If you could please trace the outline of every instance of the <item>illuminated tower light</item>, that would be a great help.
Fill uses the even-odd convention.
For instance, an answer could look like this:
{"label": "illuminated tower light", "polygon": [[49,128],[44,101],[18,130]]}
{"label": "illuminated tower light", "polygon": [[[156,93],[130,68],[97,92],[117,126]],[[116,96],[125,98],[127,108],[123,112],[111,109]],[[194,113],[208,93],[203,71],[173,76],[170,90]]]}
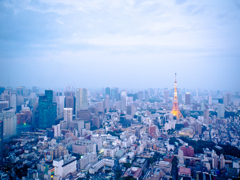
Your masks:
{"label": "illuminated tower light", "polygon": [[177,84],[176,75],[177,75],[175,72],[175,85],[174,94],[173,107],[171,113],[172,114],[178,119],[181,117],[182,117],[182,115],[180,111],[179,110],[178,104],[177,89]]}

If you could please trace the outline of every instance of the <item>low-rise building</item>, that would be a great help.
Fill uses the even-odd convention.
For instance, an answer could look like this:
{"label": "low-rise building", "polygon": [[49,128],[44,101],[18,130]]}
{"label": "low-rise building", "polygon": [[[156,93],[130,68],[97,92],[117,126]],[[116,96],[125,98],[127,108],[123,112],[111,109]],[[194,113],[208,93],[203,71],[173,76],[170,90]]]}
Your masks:
{"label": "low-rise building", "polygon": [[147,160],[144,158],[137,158],[136,161],[134,161],[133,165],[139,167],[143,169],[145,168],[147,164]]}
{"label": "low-rise building", "polygon": [[178,175],[184,177],[191,177],[191,169],[190,168],[180,167],[179,168]]}
{"label": "low-rise building", "polygon": [[65,159],[60,158],[53,160],[54,172],[54,176],[57,176],[64,177],[68,174],[76,171],[76,163],[77,161],[75,157],[68,157],[70,156],[63,158]]}
{"label": "low-rise building", "polygon": [[119,146],[109,146],[105,148],[104,151],[104,156],[106,156],[115,157],[115,153],[119,150]]}
{"label": "low-rise building", "polygon": [[84,169],[88,164],[93,164],[97,162],[98,160],[97,153],[95,152],[90,152],[92,153],[88,153],[81,157],[81,159],[79,159],[80,169]]}
{"label": "low-rise building", "polygon": [[83,139],[85,140],[79,140],[74,144],[72,146],[72,151],[75,153],[80,154],[84,154],[89,152],[93,152],[93,142],[92,142],[89,140]]}
{"label": "low-rise building", "polygon": [[167,161],[158,161],[154,163],[153,166],[153,167],[157,168],[161,168],[159,169],[163,170],[163,172],[167,174],[171,174],[172,167],[172,163],[171,163]]}
{"label": "low-rise building", "polygon": [[144,174],[143,180],[158,180],[163,177],[164,177],[165,174],[164,173],[160,168],[154,168],[149,170],[148,170],[145,175]]}
{"label": "low-rise building", "polygon": [[94,173],[98,172],[99,169],[105,166],[108,166],[113,167],[114,165],[114,160],[108,159],[103,159],[99,161],[90,168],[89,171],[90,174],[96,174]]}
{"label": "low-rise building", "polygon": [[129,176],[134,178],[138,180],[139,180],[140,176],[141,178],[142,173],[142,169],[138,167],[130,167],[132,168],[128,168],[124,174],[123,177],[129,177]]}

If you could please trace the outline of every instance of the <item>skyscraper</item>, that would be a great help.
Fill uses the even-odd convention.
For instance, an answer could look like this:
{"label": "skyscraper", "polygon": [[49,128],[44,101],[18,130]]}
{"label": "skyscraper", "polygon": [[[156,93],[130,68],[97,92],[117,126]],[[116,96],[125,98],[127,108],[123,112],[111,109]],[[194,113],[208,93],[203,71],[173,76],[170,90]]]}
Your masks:
{"label": "skyscraper", "polygon": [[106,87],[105,91],[105,95],[109,95],[110,97],[110,88],[108,87]]}
{"label": "skyscraper", "polygon": [[66,96],[65,99],[65,103],[64,107],[67,108],[72,108],[73,110],[73,114],[77,113],[75,111],[75,106],[76,108],[75,104],[76,100],[75,97],[71,96]]}
{"label": "skyscraper", "polygon": [[231,93],[227,92],[226,94],[225,92],[224,99],[224,105],[227,106],[231,103]]}
{"label": "skyscraper", "polygon": [[224,118],[225,114],[224,104],[220,104],[220,102],[217,107],[217,117],[220,118]]}
{"label": "skyscraper", "polygon": [[100,128],[100,122],[99,117],[95,116],[93,116],[92,121],[92,126],[94,126],[98,128]]}
{"label": "skyscraper", "polygon": [[171,113],[172,114],[178,118],[179,119],[182,115],[180,111],[179,110],[178,104],[177,91],[177,87],[176,72],[175,75],[175,85],[174,92],[173,107]]}
{"label": "skyscraper", "polygon": [[69,128],[69,125],[71,121],[72,123],[72,118],[73,108],[64,108],[64,121],[68,122],[67,123],[67,128]]}
{"label": "skyscraper", "polygon": [[164,90],[164,103],[168,103],[169,101],[169,91],[168,90]]}
{"label": "skyscraper", "polygon": [[111,90],[111,100],[114,100],[114,98],[117,102],[119,99],[119,92],[118,88],[114,88],[112,89]]}
{"label": "skyscraper", "polygon": [[15,110],[14,109],[10,107],[11,108],[6,108],[2,110],[3,114],[2,120],[3,122],[3,137],[4,139],[8,139],[13,136],[17,134],[17,121],[15,113]]}
{"label": "skyscraper", "polygon": [[204,111],[204,122],[205,124],[209,124],[209,110],[205,108]]}
{"label": "skyscraper", "polygon": [[127,99],[127,97],[126,92],[122,92],[121,97],[121,109],[122,111],[126,111]]}
{"label": "skyscraper", "polygon": [[57,105],[54,101],[53,103],[53,91],[51,90],[45,90],[45,95],[39,96],[39,100],[38,107],[39,117],[36,123],[36,127],[41,129],[50,128],[53,126],[51,125],[55,125],[55,121],[57,116]]}
{"label": "skyscraper", "polygon": [[10,99],[10,107],[13,107],[15,110],[16,113],[17,103],[17,98],[16,93],[12,93]]}
{"label": "skyscraper", "polygon": [[186,105],[190,105],[190,93],[188,91],[185,95],[185,103]]}
{"label": "skyscraper", "polygon": [[82,100],[80,99],[81,95],[81,90],[80,92],[81,88],[77,88],[79,89],[76,89],[76,111],[80,109],[80,103],[82,103]]}
{"label": "skyscraper", "polygon": [[111,89],[111,93],[109,94],[111,94],[110,98],[112,99],[110,100],[115,100],[116,101],[115,89]]}
{"label": "skyscraper", "polygon": [[135,113],[136,109],[134,105],[129,105],[127,106],[126,107],[126,119],[129,119],[133,118],[133,117]]}
{"label": "skyscraper", "polygon": [[87,109],[88,107],[88,90],[85,88],[80,88],[76,89],[76,110],[83,109]]}
{"label": "skyscraper", "polygon": [[23,95],[23,91],[24,87],[18,87],[16,90],[18,95]]}
{"label": "skyscraper", "polygon": [[57,118],[63,118],[64,116],[64,106],[65,96],[59,95],[61,96],[56,96],[57,108]]}

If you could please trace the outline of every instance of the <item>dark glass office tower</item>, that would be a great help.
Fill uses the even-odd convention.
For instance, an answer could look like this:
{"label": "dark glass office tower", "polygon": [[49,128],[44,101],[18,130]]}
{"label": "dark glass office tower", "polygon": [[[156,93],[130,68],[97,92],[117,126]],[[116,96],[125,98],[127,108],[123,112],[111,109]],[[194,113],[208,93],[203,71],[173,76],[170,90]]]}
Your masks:
{"label": "dark glass office tower", "polygon": [[36,123],[36,127],[40,129],[42,129],[51,128],[53,124],[54,126],[55,124],[55,123],[57,115],[57,103],[53,102],[53,91],[51,90],[45,90],[45,95],[41,96],[39,96],[39,102],[38,107],[39,117]]}
{"label": "dark glass office tower", "polygon": [[115,88],[111,89],[111,97],[110,95],[111,99],[112,100],[116,99],[114,100],[119,101],[119,95],[118,88]]}
{"label": "dark glass office tower", "polygon": [[105,90],[105,94],[110,96],[110,88],[108,86]]}

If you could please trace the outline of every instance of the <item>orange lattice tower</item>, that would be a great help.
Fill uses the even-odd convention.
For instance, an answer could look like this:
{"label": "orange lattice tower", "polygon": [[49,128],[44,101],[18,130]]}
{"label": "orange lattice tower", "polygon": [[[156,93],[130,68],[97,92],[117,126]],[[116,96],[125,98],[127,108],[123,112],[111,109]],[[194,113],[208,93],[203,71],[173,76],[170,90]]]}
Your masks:
{"label": "orange lattice tower", "polygon": [[177,75],[175,72],[175,85],[174,94],[173,107],[171,113],[172,114],[178,119],[182,116],[181,111],[180,113],[178,105],[177,90],[177,84],[176,75]]}

